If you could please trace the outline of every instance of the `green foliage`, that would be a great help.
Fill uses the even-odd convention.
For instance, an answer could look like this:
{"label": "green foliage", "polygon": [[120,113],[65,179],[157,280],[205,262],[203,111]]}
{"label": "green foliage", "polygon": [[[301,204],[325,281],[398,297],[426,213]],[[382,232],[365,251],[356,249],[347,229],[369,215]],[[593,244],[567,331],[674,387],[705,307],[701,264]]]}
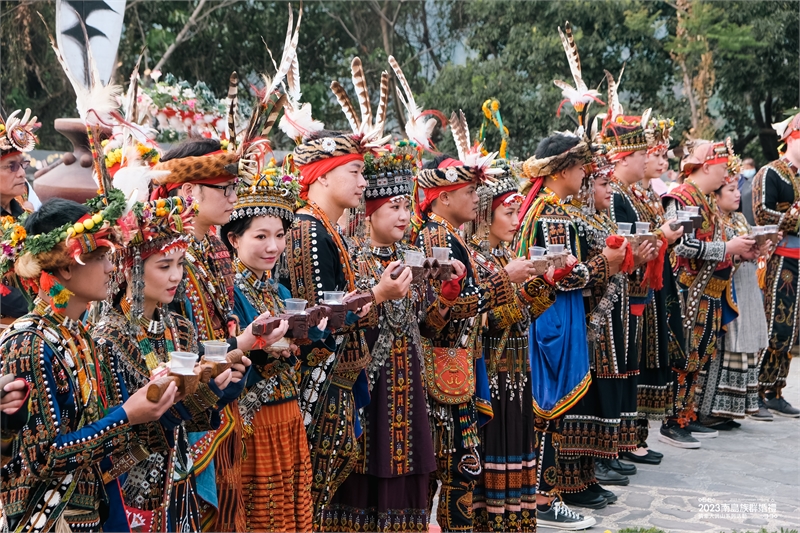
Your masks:
{"label": "green foliage", "polygon": [[[354,55],[361,56],[375,102],[380,71],[388,69],[387,55],[396,56],[423,106],[446,113],[462,108],[475,134],[482,121],[480,106],[487,98],[497,98],[511,135],[508,154],[522,158],[533,153],[538,140],[555,130],[574,129],[569,104],[555,117],[562,98],[552,79],[573,83],[556,28],[569,19],[573,26],[587,85],[605,92],[604,69],[617,76],[625,63],[621,101],[631,115],[652,107],[655,112],[676,118],[675,142],[692,126],[692,116],[683,89],[683,75],[673,56],[682,55],[692,73],[708,67],[714,75],[706,111],[717,139],[731,134],[737,149],[761,163],[777,155],[778,142],[769,125],[783,118],[782,111],[798,105],[800,22],[795,0],[714,2],[706,0],[647,1],[643,0],[528,2],[489,0],[433,0],[406,2],[395,0],[341,1],[305,2],[298,50],[304,101],[311,102],[316,117],[332,128],[346,128],[346,122],[328,89],[331,79],[339,79],[351,93],[349,62]],[[284,2],[253,0],[210,0],[160,69],[192,84],[202,80],[217,97],[224,98],[231,70],[239,71],[241,101],[247,102],[249,85],[259,85],[259,74],[275,72],[262,38],[277,57],[281,54],[289,9]],[[0,101],[5,112],[30,106],[42,120],[41,147],[66,149],[69,143],[52,129],[53,118],[74,116],[74,95],[57,63],[36,10],[54,30],[54,0],[23,0],[19,2],[0,2]],[[115,80],[123,84],[143,49],[142,73],[154,68],[183,30],[199,0],[151,2],[128,0]],[[404,119],[392,88],[388,126],[400,136]],[[691,4],[691,16],[683,18],[680,36],[676,5]],[[435,135],[441,149],[453,151],[452,139],[437,130]],[[288,149],[292,141],[275,132],[274,147]],[[501,141],[496,131],[490,131],[487,146],[496,149]],[[605,107],[593,103],[590,113],[605,112]],[[702,55],[710,51],[711,65]]]}

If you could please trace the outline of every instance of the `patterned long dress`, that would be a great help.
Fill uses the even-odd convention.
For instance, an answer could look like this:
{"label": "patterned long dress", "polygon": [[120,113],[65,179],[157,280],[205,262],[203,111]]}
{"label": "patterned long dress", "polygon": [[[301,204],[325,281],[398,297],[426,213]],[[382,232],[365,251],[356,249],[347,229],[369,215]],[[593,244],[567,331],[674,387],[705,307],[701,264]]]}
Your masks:
{"label": "patterned long dress", "polygon": [[[442,482],[437,512],[437,520],[443,531],[467,531],[473,529],[474,515],[472,505],[474,489],[482,470],[481,450],[478,429],[492,418],[492,413],[489,386],[479,332],[478,317],[489,310],[514,302],[514,288],[504,270],[500,269],[492,276],[481,278],[467,246],[458,232],[448,221],[431,213],[429,218],[417,237],[417,246],[425,252],[426,257],[432,257],[432,247],[448,247],[452,258],[461,261],[467,269],[461,284],[461,292],[450,309],[447,323],[435,334],[424,340],[429,346],[450,349],[459,348],[467,350],[473,362],[474,393],[468,402],[453,405],[439,402],[429,390],[428,405],[437,460],[436,474],[432,477],[431,498],[435,494],[438,482]],[[429,313],[435,319],[437,314]]]}
{"label": "patterned long dress", "polygon": [[[570,205],[579,208],[577,201],[570,198],[562,200],[545,186],[534,201],[521,226],[517,255],[526,257],[531,246],[548,248],[552,245],[563,245],[564,249],[580,260],[571,273],[556,285],[556,301],[529,328],[530,356],[532,371],[538,377],[533,384],[533,402],[539,445],[539,468],[537,492],[547,496],[557,496],[565,480],[564,471],[584,470],[588,476],[588,463],[559,467],[559,452],[554,441],[560,441],[559,433],[565,428],[565,418],[588,392],[591,382],[589,349],[587,340],[586,315],[583,291],[596,285],[603,286],[608,283],[608,266],[602,253],[589,258],[588,251],[582,248],[577,224],[568,210]],[[572,462],[580,462],[577,456]]]}
{"label": "patterned long dress", "polygon": [[[530,322],[542,314],[555,301],[555,289],[540,277],[535,277],[517,287],[517,300],[488,312],[488,320],[483,329],[483,343],[494,418],[481,428],[480,437],[484,455],[483,471],[477,483],[473,497],[475,531],[536,531],[537,447],[532,408],[532,378],[528,350],[528,330]],[[470,251],[482,278],[488,278],[507,265],[512,258],[510,251],[503,246],[488,252],[483,251],[478,237],[469,241]]]}
{"label": "patterned long dress", "polygon": [[[300,360],[294,355],[286,358],[260,350],[254,350],[248,353],[254,367],[247,380],[246,389],[239,399],[238,408],[243,421],[245,456],[242,463],[242,483],[247,519],[247,531],[295,532],[311,531],[312,523],[311,481],[312,474],[308,443],[298,402],[297,376]],[[244,322],[249,323],[268,310],[274,317],[283,312],[285,299],[291,297],[288,289],[270,279],[259,279],[237,258],[234,263],[236,269],[234,307],[237,316]],[[311,335],[320,330],[311,327]]]}
{"label": "patterned long dress", "polygon": [[697,419],[697,390],[701,390],[711,361],[717,357],[717,342],[725,319],[732,319],[735,315],[735,305],[732,299],[730,278],[733,264],[725,255],[724,225],[720,223],[714,199],[706,196],[689,178],[665,196],[667,200],[666,215],[668,219],[677,218],[676,210],[689,206],[697,206],[703,219],[701,228],[696,230],[694,235],[683,235],[673,250],[671,260],[677,281],[681,311],[670,313],[669,324],[676,337],[684,339],[684,345],[674,347],[680,350],[681,358],[672,361],[676,374],[674,400],[675,404],[674,415],[668,419],[684,428],[691,421]]}
{"label": "patterned long dress", "polygon": [[[120,481],[132,531],[196,531],[200,529],[199,503],[188,438],[189,432],[211,430],[219,424],[219,406],[236,397],[236,386],[225,396],[212,381],[208,385],[200,384],[196,393],[177,404],[162,417],[163,436],[149,446],[143,457]],[[194,326],[181,316],[171,312],[158,310],[155,320],[137,319],[131,316],[129,306],[123,298],[120,307],[108,309],[92,332],[100,354],[110,360],[117,359],[120,374],[127,390],[132,394],[149,383],[152,372],[162,363],[168,362],[170,351],[185,351],[197,353],[197,341]]]}
{"label": "patterned long dress", "polygon": [[800,261],[800,170],[784,158],[768,163],[757,173],[753,182],[753,210],[756,223],[760,225],[778,225],[785,237],[768,261],[764,291],[764,307],[769,329],[769,345],[763,352],[759,380],[760,395],[770,391],[780,396],[781,390],[785,387],[791,361],[791,350],[797,341],[800,330],[800,314],[797,310],[797,299],[800,292],[800,272],[797,267]]}
{"label": "patterned long dress", "polygon": [[[636,381],[638,374],[638,352],[632,343],[636,340],[631,330],[635,327],[630,313],[629,276],[623,272],[609,277],[607,283],[596,283],[583,290],[586,323],[592,381],[586,394],[564,417],[559,450],[559,487],[562,492],[571,493],[582,492],[597,483],[594,473],[594,458],[612,459],[618,457],[618,452],[634,450],[637,444],[636,419]],[[604,213],[589,214],[577,205],[570,203],[563,206],[576,225],[578,233],[578,260],[586,261],[602,253],[608,236],[616,233],[616,224]]]}
{"label": "patterned long dress", "polygon": [[[363,455],[353,471],[333,497],[324,514],[325,529],[340,531],[426,531],[428,527],[428,495],[430,474],[436,470],[433,442],[426,408],[420,330],[427,331],[431,327],[427,321],[428,293],[426,284],[410,289],[407,298],[384,302],[378,306],[378,323],[364,331],[371,354],[371,360],[367,368],[370,391],[370,403],[362,409],[359,415],[364,432],[362,437]],[[370,290],[378,281],[386,266],[393,261],[403,258],[410,247],[399,243],[389,248],[367,247],[360,241],[351,246],[353,262],[358,271],[357,287],[361,290]]]}
{"label": "patterned long dress", "polygon": [[[755,414],[758,410],[758,386],[759,356],[768,343],[766,319],[762,307],[762,294],[758,286],[756,261],[743,261],[738,264],[733,276],[733,290],[740,315],[727,326],[727,331],[722,340],[724,348],[723,356],[711,363],[703,398],[700,403],[700,415],[726,418],[744,418],[746,414]],[[752,229],[742,214],[735,212],[722,218],[729,239],[741,235],[752,235]]]}

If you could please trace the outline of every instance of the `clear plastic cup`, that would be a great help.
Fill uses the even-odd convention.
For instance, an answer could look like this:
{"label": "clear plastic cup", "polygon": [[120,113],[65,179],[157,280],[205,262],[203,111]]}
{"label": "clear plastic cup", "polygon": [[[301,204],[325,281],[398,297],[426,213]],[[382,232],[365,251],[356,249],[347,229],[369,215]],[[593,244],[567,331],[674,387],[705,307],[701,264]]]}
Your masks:
{"label": "clear plastic cup", "polygon": [[548,252],[554,254],[559,254],[564,252],[564,245],[556,244],[550,244],[548,248]]}
{"label": "clear plastic cup", "polygon": [[620,222],[616,225],[618,225],[618,234],[621,235],[631,235],[632,223]]}
{"label": "clear plastic cup", "polygon": [[218,362],[226,362],[226,356],[229,350],[229,344],[225,341],[203,341],[204,353],[204,357],[207,361]]}
{"label": "clear plastic cup", "polygon": [[778,233],[778,225],[766,225],[765,228],[766,228],[765,233]]}
{"label": "clear plastic cup", "polygon": [[767,230],[768,226],[753,226],[752,229],[752,235],[762,235],[768,232]]}
{"label": "clear plastic cup", "polygon": [[693,215],[699,215],[699,207],[697,206],[685,206],[685,211],[686,211]]}
{"label": "clear plastic cup", "polygon": [[404,255],[404,261],[410,266],[422,266],[425,258],[424,253],[416,251],[406,251]]}
{"label": "clear plastic cup", "polygon": [[344,297],[346,293],[342,291],[323,291],[323,303],[328,304],[341,304]]}
{"label": "clear plastic cup", "polygon": [[543,256],[546,254],[547,250],[546,248],[537,246],[532,246],[534,247],[529,248],[529,256],[530,258]]}
{"label": "clear plastic cup", "polygon": [[291,298],[285,299],[285,310],[287,314],[304,314],[304,311],[307,304],[307,301],[303,299]]}
{"label": "clear plastic cup", "polygon": [[690,215],[692,214],[687,211],[683,210],[677,210],[676,213],[678,220],[682,221],[683,220],[689,220]]}
{"label": "clear plastic cup", "polygon": [[446,247],[433,247],[432,250],[433,258],[440,262],[443,261],[448,261],[450,258],[450,249]]}
{"label": "clear plastic cup", "polygon": [[173,373],[180,374],[189,374],[193,373],[193,370],[198,358],[198,354],[188,352],[176,351],[174,352],[170,352],[170,369]]}
{"label": "clear plastic cup", "polygon": [[636,234],[645,234],[649,233],[650,229],[650,223],[648,222],[637,222],[635,223],[636,229]]}

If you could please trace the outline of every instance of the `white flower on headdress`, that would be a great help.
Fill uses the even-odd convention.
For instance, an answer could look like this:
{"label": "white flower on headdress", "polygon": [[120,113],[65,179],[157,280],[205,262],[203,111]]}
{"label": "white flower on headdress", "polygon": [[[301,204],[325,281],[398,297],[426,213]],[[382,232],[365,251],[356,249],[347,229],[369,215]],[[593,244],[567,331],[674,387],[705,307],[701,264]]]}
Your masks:
{"label": "white flower on headdress", "polygon": [[450,168],[445,171],[445,176],[448,181],[453,182],[457,181],[458,177],[458,173],[455,168]]}
{"label": "white flower on headdress", "polygon": [[334,139],[330,138],[326,138],[322,140],[321,146],[324,151],[328,153],[333,153],[336,149],[336,143]]}

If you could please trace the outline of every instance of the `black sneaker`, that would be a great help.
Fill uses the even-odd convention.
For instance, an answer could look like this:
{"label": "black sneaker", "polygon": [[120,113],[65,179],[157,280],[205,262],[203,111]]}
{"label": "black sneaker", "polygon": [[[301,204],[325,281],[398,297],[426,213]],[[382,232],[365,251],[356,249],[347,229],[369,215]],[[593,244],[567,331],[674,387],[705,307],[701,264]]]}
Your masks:
{"label": "black sneaker", "polygon": [[620,462],[619,459],[605,459],[603,460],[609,468],[617,472],[622,475],[629,476],[636,474],[637,470],[635,465]]}
{"label": "black sneaker", "polygon": [[719,436],[719,432],[717,430],[709,428],[696,421],[690,421],[686,428],[691,434],[695,438],[715,438]]}
{"label": "black sneaker", "polygon": [[552,505],[548,510],[544,511],[537,509],[537,525],[559,529],[572,531],[585,529],[595,525],[597,521],[592,517],[586,517],[569,509],[561,500],[554,500]]}
{"label": "black sneaker", "polygon": [[669,444],[676,447],[688,449],[696,449],[701,447],[701,443],[695,439],[689,431],[676,425],[667,425],[665,424],[661,426],[659,437],[659,441]]}
{"label": "black sneaker", "polygon": [[795,418],[800,417],[800,409],[795,408],[782,397],[775,397],[777,398],[769,399],[764,402],[767,409],[771,412],[780,416]]}
{"label": "black sneaker", "polygon": [[650,450],[647,450],[647,453],[644,455],[637,455],[631,452],[620,452],[619,454],[620,458],[625,459],[632,462],[642,464],[646,464],[657,465],[661,463],[661,458],[654,456]]}
{"label": "black sneaker", "polygon": [[629,484],[629,478],[609,468],[603,459],[595,459],[595,477],[598,482],[604,485],[612,485],[625,486]]}
{"label": "black sneaker", "polygon": [[754,414],[749,415],[751,419],[759,421],[773,421],[774,417],[766,405],[764,400],[760,396],[758,399],[758,412]]}
{"label": "black sneaker", "polygon": [[738,422],[734,420],[729,420],[728,419],[727,424],[731,429],[736,429],[741,428],[741,423]]}
{"label": "black sneaker", "polygon": [[591,491],[587,488],[580,492],[576,493],[562,493],[562,499],[564,503],[572,507],[581,507],[595,509],[601,509],[607,506],[607,502],[604,497]]}
{"label": "black sneaker", "polygon": [[612,492],[603,488],[600,484],[593,484],[589,486],[588,490],[605,498],[606,502],[609,504],[615,503],[618,499],[616,495]]}

